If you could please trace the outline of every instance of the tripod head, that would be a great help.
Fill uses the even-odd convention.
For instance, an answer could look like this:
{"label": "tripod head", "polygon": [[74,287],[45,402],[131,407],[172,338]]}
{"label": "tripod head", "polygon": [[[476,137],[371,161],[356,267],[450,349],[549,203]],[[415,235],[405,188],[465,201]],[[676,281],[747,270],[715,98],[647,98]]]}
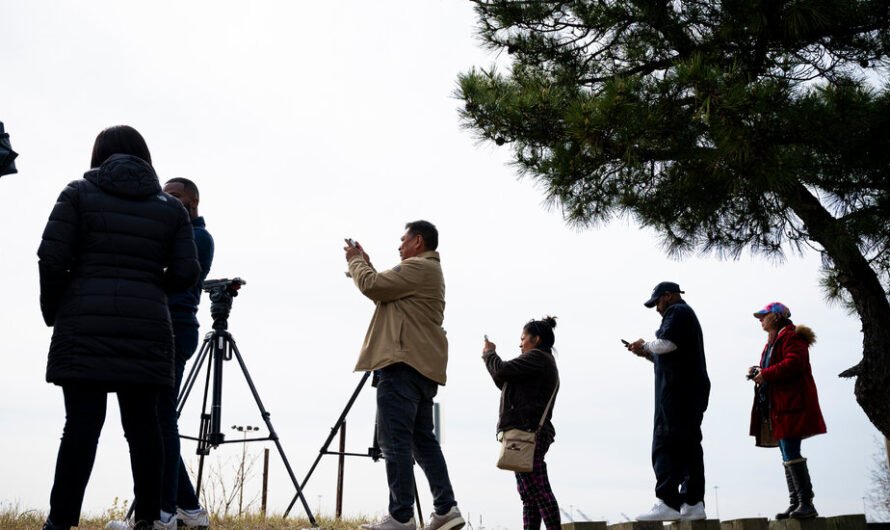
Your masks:
{"label": "tripod head", "polygon": [[246,281],[238,277],[231,279],[226,279],[206,280],[203,284],[202,289],[209,294],[211,302],[211,316],[213,320],[213,330],[227,330],[227,320],[231,310],[234,296],[236,297],[241,286],[246,285]]}

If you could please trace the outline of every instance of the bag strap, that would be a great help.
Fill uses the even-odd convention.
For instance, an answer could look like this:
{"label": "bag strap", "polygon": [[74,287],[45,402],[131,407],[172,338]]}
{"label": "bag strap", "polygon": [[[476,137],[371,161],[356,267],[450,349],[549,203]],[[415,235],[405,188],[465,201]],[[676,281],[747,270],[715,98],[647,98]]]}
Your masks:
{"label": "bag strap", "polygon": [[560,381],[557,375],[557,380],[556,385],[541,418],[541,419],[535,432],[537,433],[542,427],[546,419],[548,413],[552,405],[560,385]]}

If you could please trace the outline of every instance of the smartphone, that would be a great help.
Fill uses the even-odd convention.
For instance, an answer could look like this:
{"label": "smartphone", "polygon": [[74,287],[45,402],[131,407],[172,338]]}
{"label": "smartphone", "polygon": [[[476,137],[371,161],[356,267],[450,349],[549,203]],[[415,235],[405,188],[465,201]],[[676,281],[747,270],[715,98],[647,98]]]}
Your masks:
{"label": "smartphone", "polygon": [[629,342],[623,339],[620,339],[624,346],[629,346],[630,344]]}
{"label": "smartphone", "polygon": [[348,239],[345,239],[346,243],[349,247],[355,248],[356,246],[356,244],[354,240],[350,238],[346,238]]}
{"label": "smartphone", "polygon": [[484,339],[486,342],[490,342],[489,339],[488,335],[486,334],[484,334]]}

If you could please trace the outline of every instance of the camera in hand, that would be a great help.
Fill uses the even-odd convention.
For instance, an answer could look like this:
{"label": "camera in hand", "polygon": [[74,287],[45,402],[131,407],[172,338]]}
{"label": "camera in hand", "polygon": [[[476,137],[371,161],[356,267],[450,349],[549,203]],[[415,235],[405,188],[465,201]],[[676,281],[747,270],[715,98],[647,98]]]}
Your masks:
{"label": "camera in hand", "polygon": [[760,372],[760,368],[758,367],[752,367],[752,368],[746,376],[747,381],[748,380],[753,380]]}

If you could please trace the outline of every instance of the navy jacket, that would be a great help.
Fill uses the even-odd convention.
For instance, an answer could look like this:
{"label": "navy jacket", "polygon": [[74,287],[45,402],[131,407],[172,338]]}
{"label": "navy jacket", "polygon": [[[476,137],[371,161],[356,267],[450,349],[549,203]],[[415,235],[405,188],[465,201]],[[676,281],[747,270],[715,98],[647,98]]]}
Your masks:
{"label": "navy jacket", "polygon": [[698,319],[691,307],[684,300],[670,306],[665,310],[660,327],[656,333],[656,338],[669,340],[677,346],[676,350],[665,354],[653,355],[655,375],[655,422],[656,430],[662,429],[669,432],[677,428],[695,427],[700,426],[702,416],[708,405],[710,385],[705,358],[702,332]]}
{"label": "navy jacket", "polygon": [[207,277],[211,267],[214,254],[214,240],[206,228],[204,217],[197,217],[191,220],[194,239],[197,249],[197,254],[201,269],[200,281],[190,289],[172,294],[167,298],[174,327],[181,326],[198,327],[199,323],[196,315],[201,297],[203,282]]}
{"label": "navy jacket", "polygon": [[46,380],[59,384],[79,381],[100,382],[112,387],[133,384],[173,386],[173,335],[166,293],[187,289],[197,282],[200,271],[188,213],[177,199],[163,192],[152,166],[135,156],[114,155],[97,168],[86,173],[83,179],[69,183],[53,208],[38,251],[41,289],[41,308],[45,322],[54,329],[49,353]]}

